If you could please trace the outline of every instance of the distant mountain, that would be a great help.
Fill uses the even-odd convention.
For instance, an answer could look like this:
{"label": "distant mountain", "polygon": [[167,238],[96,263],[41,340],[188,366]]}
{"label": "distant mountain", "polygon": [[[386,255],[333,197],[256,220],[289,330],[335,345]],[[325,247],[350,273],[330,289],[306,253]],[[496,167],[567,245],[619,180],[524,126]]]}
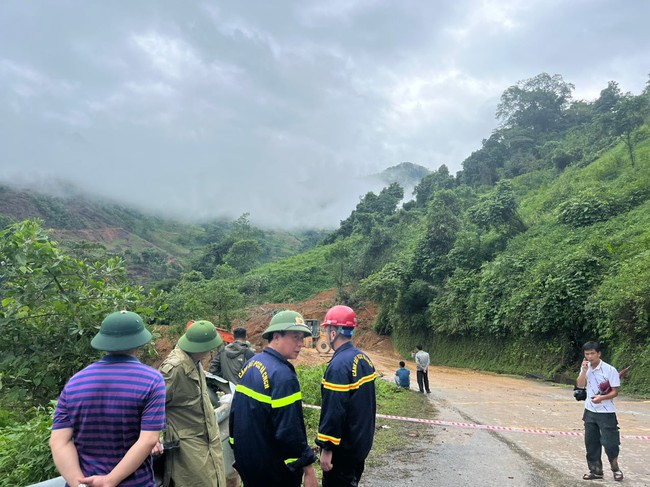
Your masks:
{"label": "distant mountain", "polygon": [[68,187],[62,192],[60,187],[57,195],[42,192],[32,189],[11,187],[7,185],[0,185],[0,223],[6,224],[30,218],[38,218],[44,221],[44,226],[53,230],[54,234],[71,235],[79,234],[80,239],[92,242],[108,243],[120,240],[128,234],[133,234],[148,242],[148,246],[158,247],[165,252],[176,253],[180,250],[178,240],[188,241],[188,236],[196,232],[196,226],[190,225],[144,213],[112,202],[96,199],[84,194],[73,187]]}
{"label": "distant mountain", "polygon": [[[372,176],[377,178],[387,184],[396,183],[400,184],[405,189],[415,187],[423,177],[430,173],[431,171],[425,167],[409,162],[403,162],[395,166],[390,167],[379,173]],[[407,194],[405,190],[405,195]]]}
{"label": "distant mountain", "polygon": [[[46,187],[21,187],[0,183],[0,229],[12,223],[31,218],[41,219],[50,230],[54,239],[86,259],[92,259],[107,254],[121,255],[127,258],[129,270],[141,282],[167,277],[168,271],[175,275],[185,267],[194,250],[225,237],[233,222],[223,219],[207,223],[183,222],[144,211],[116,202],[97,198],[66,182],[54,181]],[[430,172],[427,168],[407,161],[370,176],[337,181],[335,192],[309,194],[311,204],[342,214],[348,214],[363,195],[370,191],[377,192],[394,182],[404,187],[405,200],[409,200],[413,189],[424,176]],[[265,260],[271,260],[288,255],[315,244],[322,229],[307,229],[301,231],[265,230],[258,234],[268,249]],[[157,262],[160,272],[151,273],[152,262]]]}
{"label": "distant mountain", "polygon": [[12,187],[0,184],[0,228],[25,219],[40,219],[50,231],[53,238],[65,248],[72,249],[75,256],[91,261],[109,255],[119,255],[127,259],[129,273],[134,280],[143,283],[151,280],[178,275],[183,269],[183,262],[190,258],[192,248],[205,243],[200,240],[205,236],[205,230],[198,226],[162,218],[106,201],[92,198],[72,186],[56,185],[56,195],[43,193],[33,189]]}
{"label": "distant mountain", "polygon": [[[13,223],[29,219],[40,219],[50,231],[52,238],[77,257],[91,262],[109,255],[118,255],[126,259],[128,271],[133,280],[142,284],[162,279],[175,278],[188,268],[191,259],[207,244],[223,241],[233,227],[233,221],[222,219],[199,223],[182,222],[175,219],[166,218],[108,201],[92,197],[69,185],[57,183],[46,193],[36,189],[12,187],[6,184],[0,184],[0,230]],[[270,261],[293,254],[316,245],[324,234],[317,230],[294,232],[252,229],[254,236],[263,247],[262,261]]]}

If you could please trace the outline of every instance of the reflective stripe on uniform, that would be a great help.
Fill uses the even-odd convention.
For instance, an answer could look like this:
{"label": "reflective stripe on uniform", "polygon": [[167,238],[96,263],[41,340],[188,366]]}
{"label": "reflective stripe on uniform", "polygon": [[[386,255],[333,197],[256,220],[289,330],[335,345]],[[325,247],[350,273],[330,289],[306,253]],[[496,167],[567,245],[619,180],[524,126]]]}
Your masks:
{"label": "reflective stripe on uniform", "polygon": [[255,391],[238,383],[235,390],[259,402],[270,404],[272,408],[279,408],[287,406],[301,400],[302,396],[300,391],[285,397],[276,399],[273,399],[269,396]]}
{"label": "reflective stripe on uniform", "polygon": [[239,392],[259,402],[271,404],[271,397],[267,395],[259,393],[251,389],[240,384],[236,385],[236,392]]}
{"label": "reflective stripe on uniform", "polygon": [[319,432],[317,434],[317,439],[323,441],[328,441],[337,446],[340,444],[341,440],[340,438],[337,438],[323,434]]}
{"label": "reflective stripe on uniform", "polygon": [[286,397],[272,400],[271,403],[272,408],[279,408],[287,406],[301,400],[302,396],[300,391]]}
{"label": "reflective stripe on uniform", "polygon": [[373,374],[363,377],[356,382],[351,384],[337,384],[325,381],[324,377],[322,380],[322,384],[324,388],[334,391],[342,392],[346,392],[357,389],[362,385],[366,383],[370,382],[376,379],[378,373],[374,372]]}
{"label": "reflective stripe on uniform", "polygon": [[286,459],[285,458],[284,463],[288,465],[290,463],[292,463],[298,460],[298,458],[288,458],[290,459]]}

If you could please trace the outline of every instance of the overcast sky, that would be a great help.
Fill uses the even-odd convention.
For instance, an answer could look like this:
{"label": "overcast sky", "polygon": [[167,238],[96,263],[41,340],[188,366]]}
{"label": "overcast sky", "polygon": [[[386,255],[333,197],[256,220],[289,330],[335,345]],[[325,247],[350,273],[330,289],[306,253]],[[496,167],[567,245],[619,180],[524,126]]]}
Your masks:
{"label": "overcast sky", "polygon": [[445,163],[454,174],[497,125],[494,115],[501,93],[508,87],[540,73],[559,74],[575,85],[574,99],[594,99],[610,80],[618,81],[622,90],[640,93],[650,73],[650,2],[646,0],[468,0],[430,1],[316,0],[286,1],[2,0],[0,7],[0,179],[49,182],[55,179],[76,182],[90,192],[188,218],[234,217],[250,211],[253,222],[286,227],[319,224],[335,225],[349,214],[366,188],[349,183],[359,176],[374,173],[407,160],[434,169]]}

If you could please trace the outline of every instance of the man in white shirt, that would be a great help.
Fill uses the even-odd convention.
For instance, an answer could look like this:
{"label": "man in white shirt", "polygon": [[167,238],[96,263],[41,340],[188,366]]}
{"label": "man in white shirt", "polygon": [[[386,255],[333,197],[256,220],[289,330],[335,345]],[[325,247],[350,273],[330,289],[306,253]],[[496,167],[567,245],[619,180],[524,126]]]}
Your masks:
{"label": "man in white shirt", "polygon": [[424,351],[422,345],[416,345],[417,351],[414,356],[416,364],[416,369],[417,381],[420,394],[425,392],[428,394],[430,393],[430,389],[428,375],[428,369],[430,362],[430,357],[428,353]]}
{"label": "man in white shirt", "polygon": [[618,464],[620,437],[613,399],[617,396],[620,386],[620,379],[618,371],[612,366],[601,360],[601,354],[600,345],[594,341],[589,341],[583,345],[584,358],[576,383],[578,387],[586,388],[587,395],[583,417],[585,428],[585,438],[586,456],[589,472],[582,476],[584,480],[603,479],[603,470],[601,458],[602,448],[604,448],[615,480],[620,482],[624,478]]}

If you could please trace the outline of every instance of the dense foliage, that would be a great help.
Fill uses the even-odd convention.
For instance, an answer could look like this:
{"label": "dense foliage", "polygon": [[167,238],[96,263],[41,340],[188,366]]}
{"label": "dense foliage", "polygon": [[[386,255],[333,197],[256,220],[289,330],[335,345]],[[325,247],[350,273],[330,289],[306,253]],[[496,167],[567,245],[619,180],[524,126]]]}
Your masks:
{"label": "dense foliage", "polygon": [[69,377],[100,354],[89,345],[103,318],[109,313],[121,309],[133,310],[148,318],[154,317],[164,307],[157,292],[145,293],[141,287],[130,284],[126,277],[124,262],[117,258],[88,263],[75,259],[60,251],[39,222],[28,220],[11,226],[0,233],[0,336],[0,375],[3,401],[11,404],[26,403],[43,404],[56,396]]}
{"label": "dense foliage", "polygon": [[26,413],[27,417],[22,421],[0,426],[0,485],[7,486],[24,486],[56,477],[59,475],[53,463],[49,446],[49,440],[52,421],[53,407],[40,407]]}
{"label": "dense foliage", "polygon": [[582,341],[598,339],[607,346],[606,358],[619,366],[633,353],[639,362],[628,378],[628,390],[650,393],[644,371],[650,371],[650,358],[646,352],[650,338],[649,237],[650,224],[650,131],[645,123],[650,89],[637,96],[621,93],[616,83],[611,81],[594,102],[572,101],[573,86],[559,76],[542,74],[506,90],[496,113],[502,123],[465,162],[455,178],[444,166],[424,176],[414,190],[414,199],[402,203],[403,190],[395,183],[378,193],[366,193],[349,217],[316,248],[290,258],[229,273],[218,265],[213,269],[243,295],[246,302],[287,302],[303,299],[322,289],[336,286],[339,300],[351,305],[368,298],[380,306],[375,325],[379,332],[393,335],[394,343],[408,351],[415,339],[426,343],[440,362],[458,365],[472,363],[482,368],[518,372],[533,371],[550,375],[575,370]]}

